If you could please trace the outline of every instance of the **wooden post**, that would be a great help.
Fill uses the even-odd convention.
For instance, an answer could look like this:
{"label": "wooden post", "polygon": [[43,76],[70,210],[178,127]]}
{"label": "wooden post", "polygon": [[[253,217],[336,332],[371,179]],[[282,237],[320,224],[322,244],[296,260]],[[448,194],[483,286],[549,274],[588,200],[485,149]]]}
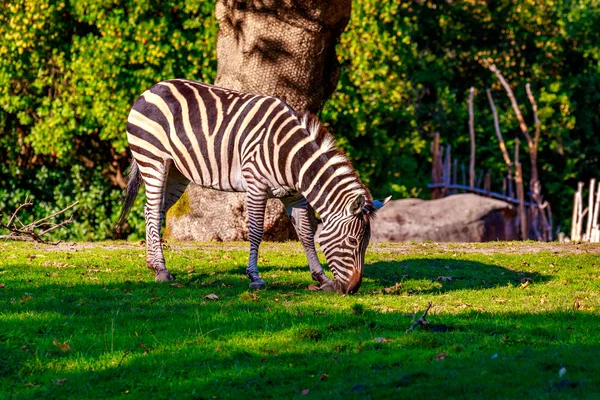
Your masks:
{"label": "wooden post", "polygon": [[582,222],[584,214],[583,208],[582,193],[584,185],[584,182],[578,182],[578,190],[576,194],[577,198],[577,219],[576,230],[575,241],[581,241],[582,237]]}
{"label": "wooden post", "polygon": [[[434,132],[434,138],[431,149],[432,155],[432,183],[437,184],[442,183],[441,174],[441,166],[439,162],[439,152],[440,148],[439,141],[439,132]],[[432,188],[431,193],[431,199],[437,199],[442,197],[441,193],[443,189],[437,188]]]}
{"label": "wooden post", "polygon": [[549,202],[543,202],[540,194],[540,190],[539,186],[541,185],[539,181],[536,181],[533,185],[533,191],[531,194],[532,203],[536,204],[538,208],[534,211],[533,215],[535,219],[534,223],[541,226],[538,230],[541,234],[541,240],[550,241],[552,236],[552,225],[546,215],[545,208],[549,206]]}
{"label": "wooden post", "polygon": [[538,110],[537,104],[533,95],[530,87],[530,83],[526,83],[526,91],[530,102],[532,106],[532,111],[534,120],[535,128],[535,133],[533,141],[533,147],[531,150],[532,176],[532,183],[538,181],[537,161],[537,157],[540,134],[541,123],[538,117],[537,108]]}
{"label": "wooden post", "polygon": [[576,191],[574,194],[573,204],[571,230],[571,240],[576,242],[577,238],[577,227],[578,207],[579,207],[578,200],[578,194]]}
{"label": "wooden post", "polygon": [[589,195],[588,207],[587,224],[586,231],[583,240],[590,242],[591,240],[592,225],[593,221],[594,208],[595,204],[594,199],[595,184],[596,182],[593,177],[590,182]]}
{"label": "wooden post", "polygon": [[552,232],[553,224],[552,212],[550,203],[546,203],[544,210],[547,211],[548,231],[548,241],[553,241],[553,236]]}
{"label": "wooden post", "polygon": [[599,212],[600,206],[600,183],[598,186],[598,190],[596,195],[596,199],[594,208],[593,217],[593,221],[592,223],[593,227],[592,229],[594,233],[593,234],[593,242],[596,243],[600,241],[600,229],[598,225]]}
{"label": "wooden post", "polygon": [[503,178],[503,195],[507,196],[507,178]]}
{"label": "wooden post", "polygon": [[480,170],[478,174],[476,183],[475,187],[477,188],[481,188],[482,184],[483,174],[483,170]]}
{"label": "wooden post", "polygon": [[442,190],[442,197],[448,196],[449,192],[448,186],[451,186],[450,179],[450,162],[451,152],[450,154],[451,148],[448,143],[444,152],[440,148],[440,157],[442,157],[442,153],[445,153],[440,163],[442,170],[442,180],[444,184],[444,188]]}
{"label": "wooden post", "polygon": [[[462,181],[462,185],[465,186],[466,186],[466,171],[465,164],[463,163],[461,163],[461,167]],[[465,192],[464,189],[463,192]]]}
{"label": "wooden post", "polygon": [[444,168],[445,183],[448,185],[451,184],[451,146],[448,144],[446,147],[445,153]]}
{"label": "wooden post", "polygon": [[488,171],[485,176],[484,185],[484,190],[488,193],[488,197],[491,190],[491,170],[488,170]]}
{"label": "wooden post", "polygon": [[524,191],[521,165],[517,158],[515,160],[515,180],[517,191],[517,197],[519,202],[518,211],[518,215],[520,224],[520,228],[522,240],[528,240],[527,220],[527,216],[525,211],[524,200]]}
{"label": "wooden post", "polygon": [[[458,159],[456,158],[454,158],[453,163],[452,182],[452,184],[456,185],[458,184],[457,177],[458,163]],[[453,190],[453,193],[457,193],[457,189]]]}
{"label": "wooden post", "polygon": [[537,214],[538,208],[536,207],[532,206],[528,208],[529,210],[528,214],[529,216],[529,226],[534,238],[538,241],[542,241],[542,236],[540,232],[539,225],[538,212]]}
{"label": "wooden post", "polygon": [[468,106],[469,120],[470,148],[470,157],[469,180],[469,186],[474,188],[475,184],[475,143],[474,124],[473,101],[474,94],[475,90],[473,86],[470,89]]}

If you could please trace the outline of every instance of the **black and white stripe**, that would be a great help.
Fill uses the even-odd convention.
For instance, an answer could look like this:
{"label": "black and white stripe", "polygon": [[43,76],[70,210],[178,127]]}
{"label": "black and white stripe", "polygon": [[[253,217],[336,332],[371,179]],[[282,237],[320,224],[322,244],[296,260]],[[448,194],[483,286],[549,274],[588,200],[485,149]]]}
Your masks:
{"label": "black and white stripe", "polygon": [[[166,212],[181,196],[189,182],[218,190],[247,193],[248,219],[251,245],[247,274],[254,288],[265,287],[257,269],[258,249],[263,236],[264,213],[268,197],[278,197],[284,203],[305,249],[313,278],[320,282],[322,288],[346,293],[358,290],[362,276],[364,257],[370,234],[369,218],[383,203],[372,199],[343,154],[336,149],[332,138],[312,115],[299,116],[283,101],[273,97],[243,93],[189,80],[178,79],[159,83],[144,93],[134,104],[128,119],[127,130],[133,161],[121,222],[125,219],[141,180],[146,185],[147,201],[145,209],[147,237],[147,266],[155,271],[157,281],[170,280],[171,276],[166,268],[160,242],[160,223]],[[336,280],[333,284],[326,276],[318,260],[314,244],[314,209],[323,220],[321,245]]]}

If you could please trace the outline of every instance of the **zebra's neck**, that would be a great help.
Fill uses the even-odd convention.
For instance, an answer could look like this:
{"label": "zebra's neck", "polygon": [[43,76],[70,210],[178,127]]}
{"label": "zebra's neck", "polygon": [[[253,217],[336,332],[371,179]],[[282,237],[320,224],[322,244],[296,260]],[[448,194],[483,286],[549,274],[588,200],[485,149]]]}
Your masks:
{"label": "zebra's neck", "polygon": [[361,182],[356,173],[345,156],[335,146],[334,138],[321,126],[316,118],[305,115],[302,119],[302,124],[311,136],[312,140],[309,144],[303,147],[303,151],[296,154],[296,160],[292,160],[292,166],[296,180],[295,185],[297,189],[307,200],[322,218],[326,219],[329,214],[345,212],[351,203],[360,195],[364,195],[368,203],[372,202],[369,192]]}

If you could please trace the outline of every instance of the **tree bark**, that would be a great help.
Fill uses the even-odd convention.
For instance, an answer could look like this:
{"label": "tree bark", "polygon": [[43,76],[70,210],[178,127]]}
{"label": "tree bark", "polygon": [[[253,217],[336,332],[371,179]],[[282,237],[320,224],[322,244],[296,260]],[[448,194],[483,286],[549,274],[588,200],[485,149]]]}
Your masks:
{"label": "tree bark", "polygon": [[[217,43],[218,65],[215,85],[247,92],[275,96],[283,99],[297,112],[308,110],[316,114],[336,88],[340,73],[335,47],[350,18],[351,0],[217,0],[215,15],[220,28]],[[189,204],[183,211],[177,204],[167,217],[168,237],[184,240],[248,240],[244,194],[218,192],[191,184],[185,194],[183,202]],[[264,240],[287,240],[295,237],[295,232],[285,213],[284,208],[278,200],[269,200],[265,221]]]}

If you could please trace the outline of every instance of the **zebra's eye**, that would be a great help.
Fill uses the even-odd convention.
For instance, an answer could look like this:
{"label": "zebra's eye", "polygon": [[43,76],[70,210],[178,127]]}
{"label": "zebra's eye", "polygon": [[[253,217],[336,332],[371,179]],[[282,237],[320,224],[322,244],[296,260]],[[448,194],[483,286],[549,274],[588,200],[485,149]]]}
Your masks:
{"label": "zebra's eye", "polygon": [[348,240],[347,241],[349,245],[353,246],[357,246],[358,244],[358,243],[357,239],[353,238],[354,237],[350,237],[346,239]]}

